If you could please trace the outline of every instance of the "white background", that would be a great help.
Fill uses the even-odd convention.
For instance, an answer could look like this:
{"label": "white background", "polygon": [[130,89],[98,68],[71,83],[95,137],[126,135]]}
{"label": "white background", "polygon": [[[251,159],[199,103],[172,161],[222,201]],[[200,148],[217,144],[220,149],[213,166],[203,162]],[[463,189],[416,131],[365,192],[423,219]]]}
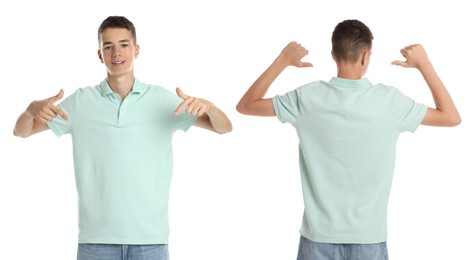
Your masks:
{"label": "white background", "polygon": [[396,170],[389,206],[389,243],[390,259],[465,259],[470,256],[470,236],[472,232],[470,201],[472,197],[471,180],[471,93],[470,8],[462,1],[449,0],[440,3],[405,1],[239,1],[77,1],[2,1],[0,8],[1,39],[0,44],[1,87],[0,118],[0,259],[75,259],[77,244],[77,201],[73,171],[71,143],[69,135],[57,138],[49,131],[24,139],[13,136],[12,129],[18,116],[32,100],[53,96],[62,88],[67,96],[78,88],[98,84],[107,73],[97,57],[97,28],[108,15],[125,15],[136,25],[141,54],[136,61],[135,74],[143,81],[173,89],[179,85],[187,94],[209,99],[227,113],[234,125],[233,133],[218,135],[196,128],[174,135],[175,163],[170,202],[171,225],[170,252],[172,260],[295,259],[303,208],[298,167],[298,140],[292,127],[273,118],[248,117],[236,113],[235,106],[245,91],[275,58],[289,41],[297,40],[311,52],[305,60],[314,63],[314,68],[288,68],[273,85],[268,95],[282,94],[303,84],[318,79],[329,80],[337,71],[329,53],[331,32],[340,20],[355,18],[364,22],[371,28],[375,37],[370,69],[366,76],[373,82],[394,85],[419,102],[434,106],[429,90],[416,70],[391,66],[389,62],[401,58],[400,49],[409,44],[422,43],[435,67],[454,99],[464,121],[456,128],[420,127],[415,134],[403,133],[398,141]]}

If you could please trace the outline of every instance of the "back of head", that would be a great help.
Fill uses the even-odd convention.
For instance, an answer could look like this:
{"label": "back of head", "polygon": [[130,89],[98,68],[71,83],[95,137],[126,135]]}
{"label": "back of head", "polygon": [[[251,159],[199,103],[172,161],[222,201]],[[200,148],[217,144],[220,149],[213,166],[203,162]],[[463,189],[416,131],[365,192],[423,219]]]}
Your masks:
{"label": "back of head", "polygon": [[373,35],[369,28],[362,22],[354,19],[345,20],[337,24],[332,34],[332,54],[336,62],[344,61],[346,62],[353,63],[357,61],[361,53],[365,50],[370,50],[372,46]]}
{"label": "back of head", "polygon": [[110,16],[104,20],[100,26],[98,30],[98,39],[100,44],[100,36],[106,29],[111,28],[121,28],[126,29],[132,33],[133,40],[135,45],[137,40],[136,37],[136,30],[132,22],[125,17],[123,16]]}

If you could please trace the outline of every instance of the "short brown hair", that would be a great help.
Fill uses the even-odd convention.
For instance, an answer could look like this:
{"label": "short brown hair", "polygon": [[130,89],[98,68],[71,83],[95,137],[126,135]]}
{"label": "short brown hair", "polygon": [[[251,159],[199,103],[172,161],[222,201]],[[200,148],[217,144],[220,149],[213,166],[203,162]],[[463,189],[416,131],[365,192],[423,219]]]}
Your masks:
{"label": "short brown hair", "polygon": [[136,35],[136,30],[132,22],[125,17],[123,16],[110,16],[104,20],[100,26],[98,30],[98,39],[100,44],[100,36],[106,29],[111,28],[122,28],[126,29],[131,32],[133,39],[134,44],[136,44],[137,40]]}
{"label": "short brown hair", "polygon": [[370,50],[372,47],[373,35],[369,28],[365,24],[358,20],[353,19],[349,19],[338,23],[333,32],[331,41],[332,43],[332,52],[333,56],[336,61],[345,61],[353,63],[357,61],[361,52],[366,49]]}

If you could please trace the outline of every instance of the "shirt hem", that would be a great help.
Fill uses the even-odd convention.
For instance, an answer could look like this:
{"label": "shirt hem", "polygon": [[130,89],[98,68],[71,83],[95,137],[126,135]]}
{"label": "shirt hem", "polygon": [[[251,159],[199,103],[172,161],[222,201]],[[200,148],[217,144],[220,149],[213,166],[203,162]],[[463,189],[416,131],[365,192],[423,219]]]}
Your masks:
{"label": "shirt hem", "polygon": [[113,239],[79,239],[78,242],[80,244],[111,244],[132,245],[151,245],[164,244],[168,244],[168,239],[161,239],[143,240]]}
{"label": "shirt hem", "polygon": [[325,237],[313,236],[300,232],[300,235],[311,241],[318,243],[340,244],[376,244],[386,242],[386,237],[378,239],[359,239],[339,238],[329,238]]}

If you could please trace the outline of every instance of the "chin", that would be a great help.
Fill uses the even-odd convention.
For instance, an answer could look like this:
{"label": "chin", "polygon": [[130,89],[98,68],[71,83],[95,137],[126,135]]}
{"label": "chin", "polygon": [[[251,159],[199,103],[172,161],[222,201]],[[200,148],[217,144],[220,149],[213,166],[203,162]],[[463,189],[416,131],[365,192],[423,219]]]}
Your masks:
{"label": "chin", "polygon": [[108,75],[111,76],[117,77],[118,76],[122,76],[130,74],[132,74],[133,70],[129,69],[125,70],[108,70]]}

